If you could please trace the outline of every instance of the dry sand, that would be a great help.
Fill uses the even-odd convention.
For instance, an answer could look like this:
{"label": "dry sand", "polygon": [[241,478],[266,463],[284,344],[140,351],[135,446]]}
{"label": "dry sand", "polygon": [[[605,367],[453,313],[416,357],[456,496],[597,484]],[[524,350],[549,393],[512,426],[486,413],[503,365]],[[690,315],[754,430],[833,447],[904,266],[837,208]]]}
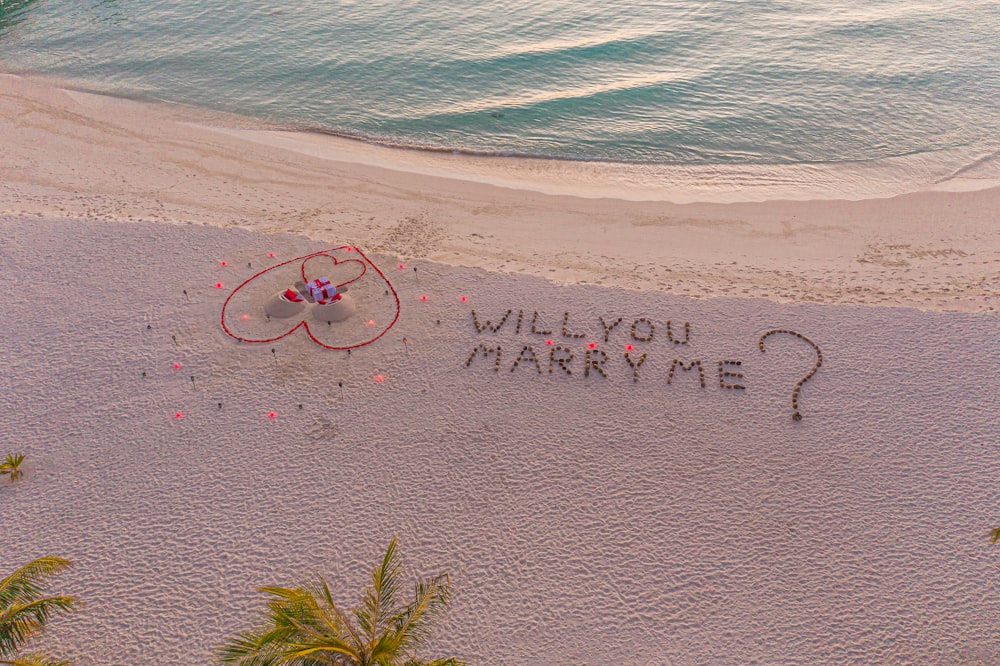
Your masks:
{"label": "dry sand", "polygon": [[[289,231],[332,243],[350,242],[370,250],[492,270],[540,275],[563,283],[587,283],[696,296],[760,297],[776,301],[898,305],[932,310],[987,311],[995,307],[1000,285],[1000,156],[988,157],[937,188],[993,188],[968,192],[919,192],[885,199],[696,204],[597,198],[590,165],[538,160],[495,160],[387,149],[321,135],[263,130],[246,120],[175,106],[153,107],[125,100],[53,88],[40,81],[0,75],[0,143],[0,213],[204,223],[270,232]],[[683,200],[689,194],[664,188],[647,196]],[[622,197],[636,194],[623,185],[614,190]],[[563,195],[546,194],[555,181]]]}
{"label": "dry sand", "polygon": [[[686,205],[563,196],[332,159],[339,145],[322,138],[322,158],[188,121],[194,113],[57,90],[37,81],[2,76],[0,83],[0,335],[4,447],[28,453],[26,478],[0,487],[0,571],[49,552],[77,562],[57,586],[86,600],[85,611],[57,623],[41,644],[84,665],[207,664],[213,647],[249,619],[257,586],[325,573],[345,603],[353,602],[368,569],[394,533],[418,572],[450,571],[457,594],[433,647],[476,664],[690,664],[997,663],[1000,588],[986,532],[996,521],[998,385],[996,190],[914,193],[887,200]],[[383,338],[350,354],[321,349],[300,332],[273,344],[238,343],[220,327],[221,306],[233,288],[261,268],[343,242],[364,247],[400,293],[400,320]],[[801,423],[790,419],[792,389],[817,361],[811,346],[790,335],[759,336],[775,328],[801,332],[822,348],[823,366],[800,392]],[[360,312],[382,321],[394,308],[361,282],[350,286]],[[234,315],[236,325],[271,327],[249,298]],[[548,339],[573,351],[572,375],[550,363]],[[720,360],[743,376],[744,389],[719,388]],[[317,330],[317,337],[364,335],[356,321]],[[602,369],[583,374],[589,342],[609,356]],[[513,311],[499,332],[477,331],[472,309],[483,321]],[[479,344],[503,348],[499,373],[492,356],[466,362]],[[670,370],[674,359],[703,361],[705,389],[694,371]],[[623,352],[647,356],[636,377]],[[603,324],[623,318],[605,342]]]}

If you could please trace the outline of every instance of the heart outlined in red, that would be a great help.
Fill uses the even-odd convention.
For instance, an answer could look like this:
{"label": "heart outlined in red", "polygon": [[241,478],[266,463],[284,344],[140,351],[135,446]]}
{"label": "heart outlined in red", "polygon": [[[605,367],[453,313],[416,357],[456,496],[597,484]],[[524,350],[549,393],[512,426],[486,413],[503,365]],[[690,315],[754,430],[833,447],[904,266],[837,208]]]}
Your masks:
{"label": "heart outlined in red", "polygon": [[338,260],[335,256],[326,253],[334,250],[327,250],[309,256],[301,263],[301,273],[303,281],[308,283],[310,280],[307,273],[307,265],[310,260],[322,257],[328,258],[332,260],[334,266],[356,263],[361,266],[361,273],[349,280],[336,284],[338,290],[342,287],[346,286],[362,278],[367,271],[367,267],[365,263],[357,259],[350,259]]}
{"label": "heart outlined in red", "polygon": [[[334,350],[348,350],[369,345],[381,338],[395,325],[399,318],[401,306],[400,299],[393,285],[381,270],[359,249],[353,246],[340,246],[298,257],[277,264],[257,273],[246,280],[233,290],[224,302],[220,318],[221,325],[226,334],[240,342],[255,343],[273,342],[289,336],[302,327],[313,342],[324,348]],[[308,281],[306,270],[306,264],[309,260],[321,256],[332,259],[335,265],[356,262],[363,266],[360,274],[344,283],[338,284],[338,288],[355,282],[365,275],[369,267],[379,275],[391,292],[395,301],[395,314],[390,322],[377,334],[363,342],[344,346],[334,346],[323,343],[313,334],[308,323],[304,318],[283,334],[270,338],[258,339],[241,337],[230,330],[226,322],[226,311],[230,302],[239,291],[259,277],[270,272],[298,261],[301,267],[300,272],[304,280]],[[330,253],[340,250],[355,251],[361,259],[351,259],[339,260]]]}

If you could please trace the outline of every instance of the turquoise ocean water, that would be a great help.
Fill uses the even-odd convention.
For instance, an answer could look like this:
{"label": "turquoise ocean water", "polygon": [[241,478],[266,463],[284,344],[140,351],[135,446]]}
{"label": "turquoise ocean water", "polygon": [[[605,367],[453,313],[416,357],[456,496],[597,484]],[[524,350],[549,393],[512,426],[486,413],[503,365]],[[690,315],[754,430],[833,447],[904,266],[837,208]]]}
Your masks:
{"label": "turquoise ocean water", "polygon": [[922,155],[932,162],[940,154],[942,175],[1000,151],[1000,4],[992,0],[918,2],[899,0],[622,0],[501,0],[491,3],[435,0],[347,2],[223,2],[213,0],[0,0],[0,70],[53,74],[103,92],[180,102],[249,115],[292,127],[315,128],[397,144],[493,154],[685,165],[747,165],[846,164]]}

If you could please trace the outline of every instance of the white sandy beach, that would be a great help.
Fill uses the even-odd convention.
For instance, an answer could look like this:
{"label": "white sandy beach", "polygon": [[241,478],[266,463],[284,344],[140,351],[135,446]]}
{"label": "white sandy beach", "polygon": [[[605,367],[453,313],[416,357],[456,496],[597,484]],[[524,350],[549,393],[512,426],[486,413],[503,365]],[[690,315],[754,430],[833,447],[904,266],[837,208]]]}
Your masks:
{"label": "white sandy beach", "polygon": [[[393,151],[324,137],[237,127],[234,119],[55,89],[44,81],[0,76],[0,256],[3,448],[27,453],[28,471],[17,485],[0,482],[0,572],[45,553],[69,557],[76,565],[57,585],[87,602],[80,614],[56,622],[41,644],[83,665],[208,664],[213,648],[252,617],[258,585],[291,583],[322,572],[348,604],[393,534],[417,572],[449,571],[456,596],[433,646],[475,664],[989,664],[999,660],[1000,585],[986,531],[997,524],[997,414],[1000,410],[998,189],[988,163],[941,189],[883,199],[683,204],[548,192],[544,177],[477,170],[478,159]],[[241,282],[270,265],[344,243],[365,250],[400,295],[400,319],[381,340],[348,353],[322,349],[300,332],[270,344],[237,343],[220,326],[223,302]],[[811,346],[788,334],[759,338],[774,328],[800,332],[822,348],[823,364],[800,391],[801,422],[792,421],[791,391],[817,360]],[[371,287],[355,287],[361,316],[380,325],[392,311]],[[252,332],[277,330],[249,298],[232,321]],[[356,321],[315,333],[333,343],[365,334]],[[701,361],[706,381],[675,367],[672,360]],[[494,356],[468,358],[478,345],[503,348],[498,372]],[[572,353],[568,374],[549,356],[556,345]],[[498,332],[476,331],[478,323],[511,314]],[[732,376],[745,389],[720,388],[719,361]],[[605,352],[601,371],[584,364]]]}

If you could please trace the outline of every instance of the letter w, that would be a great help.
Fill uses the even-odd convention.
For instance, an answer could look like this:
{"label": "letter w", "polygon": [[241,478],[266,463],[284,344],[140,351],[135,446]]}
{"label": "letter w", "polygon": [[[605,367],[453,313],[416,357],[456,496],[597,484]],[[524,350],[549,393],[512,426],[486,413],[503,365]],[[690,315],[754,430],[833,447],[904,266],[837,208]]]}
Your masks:
{"label": "letter w", "polygon": [[477,312],[474,310],[472,311],[473,321],[475,327],[478,333],[481,333],[488,328],[492,332],[496,332],[504,325],[512,311],[509,308],[495,326],[490,320],[480,323]]}

